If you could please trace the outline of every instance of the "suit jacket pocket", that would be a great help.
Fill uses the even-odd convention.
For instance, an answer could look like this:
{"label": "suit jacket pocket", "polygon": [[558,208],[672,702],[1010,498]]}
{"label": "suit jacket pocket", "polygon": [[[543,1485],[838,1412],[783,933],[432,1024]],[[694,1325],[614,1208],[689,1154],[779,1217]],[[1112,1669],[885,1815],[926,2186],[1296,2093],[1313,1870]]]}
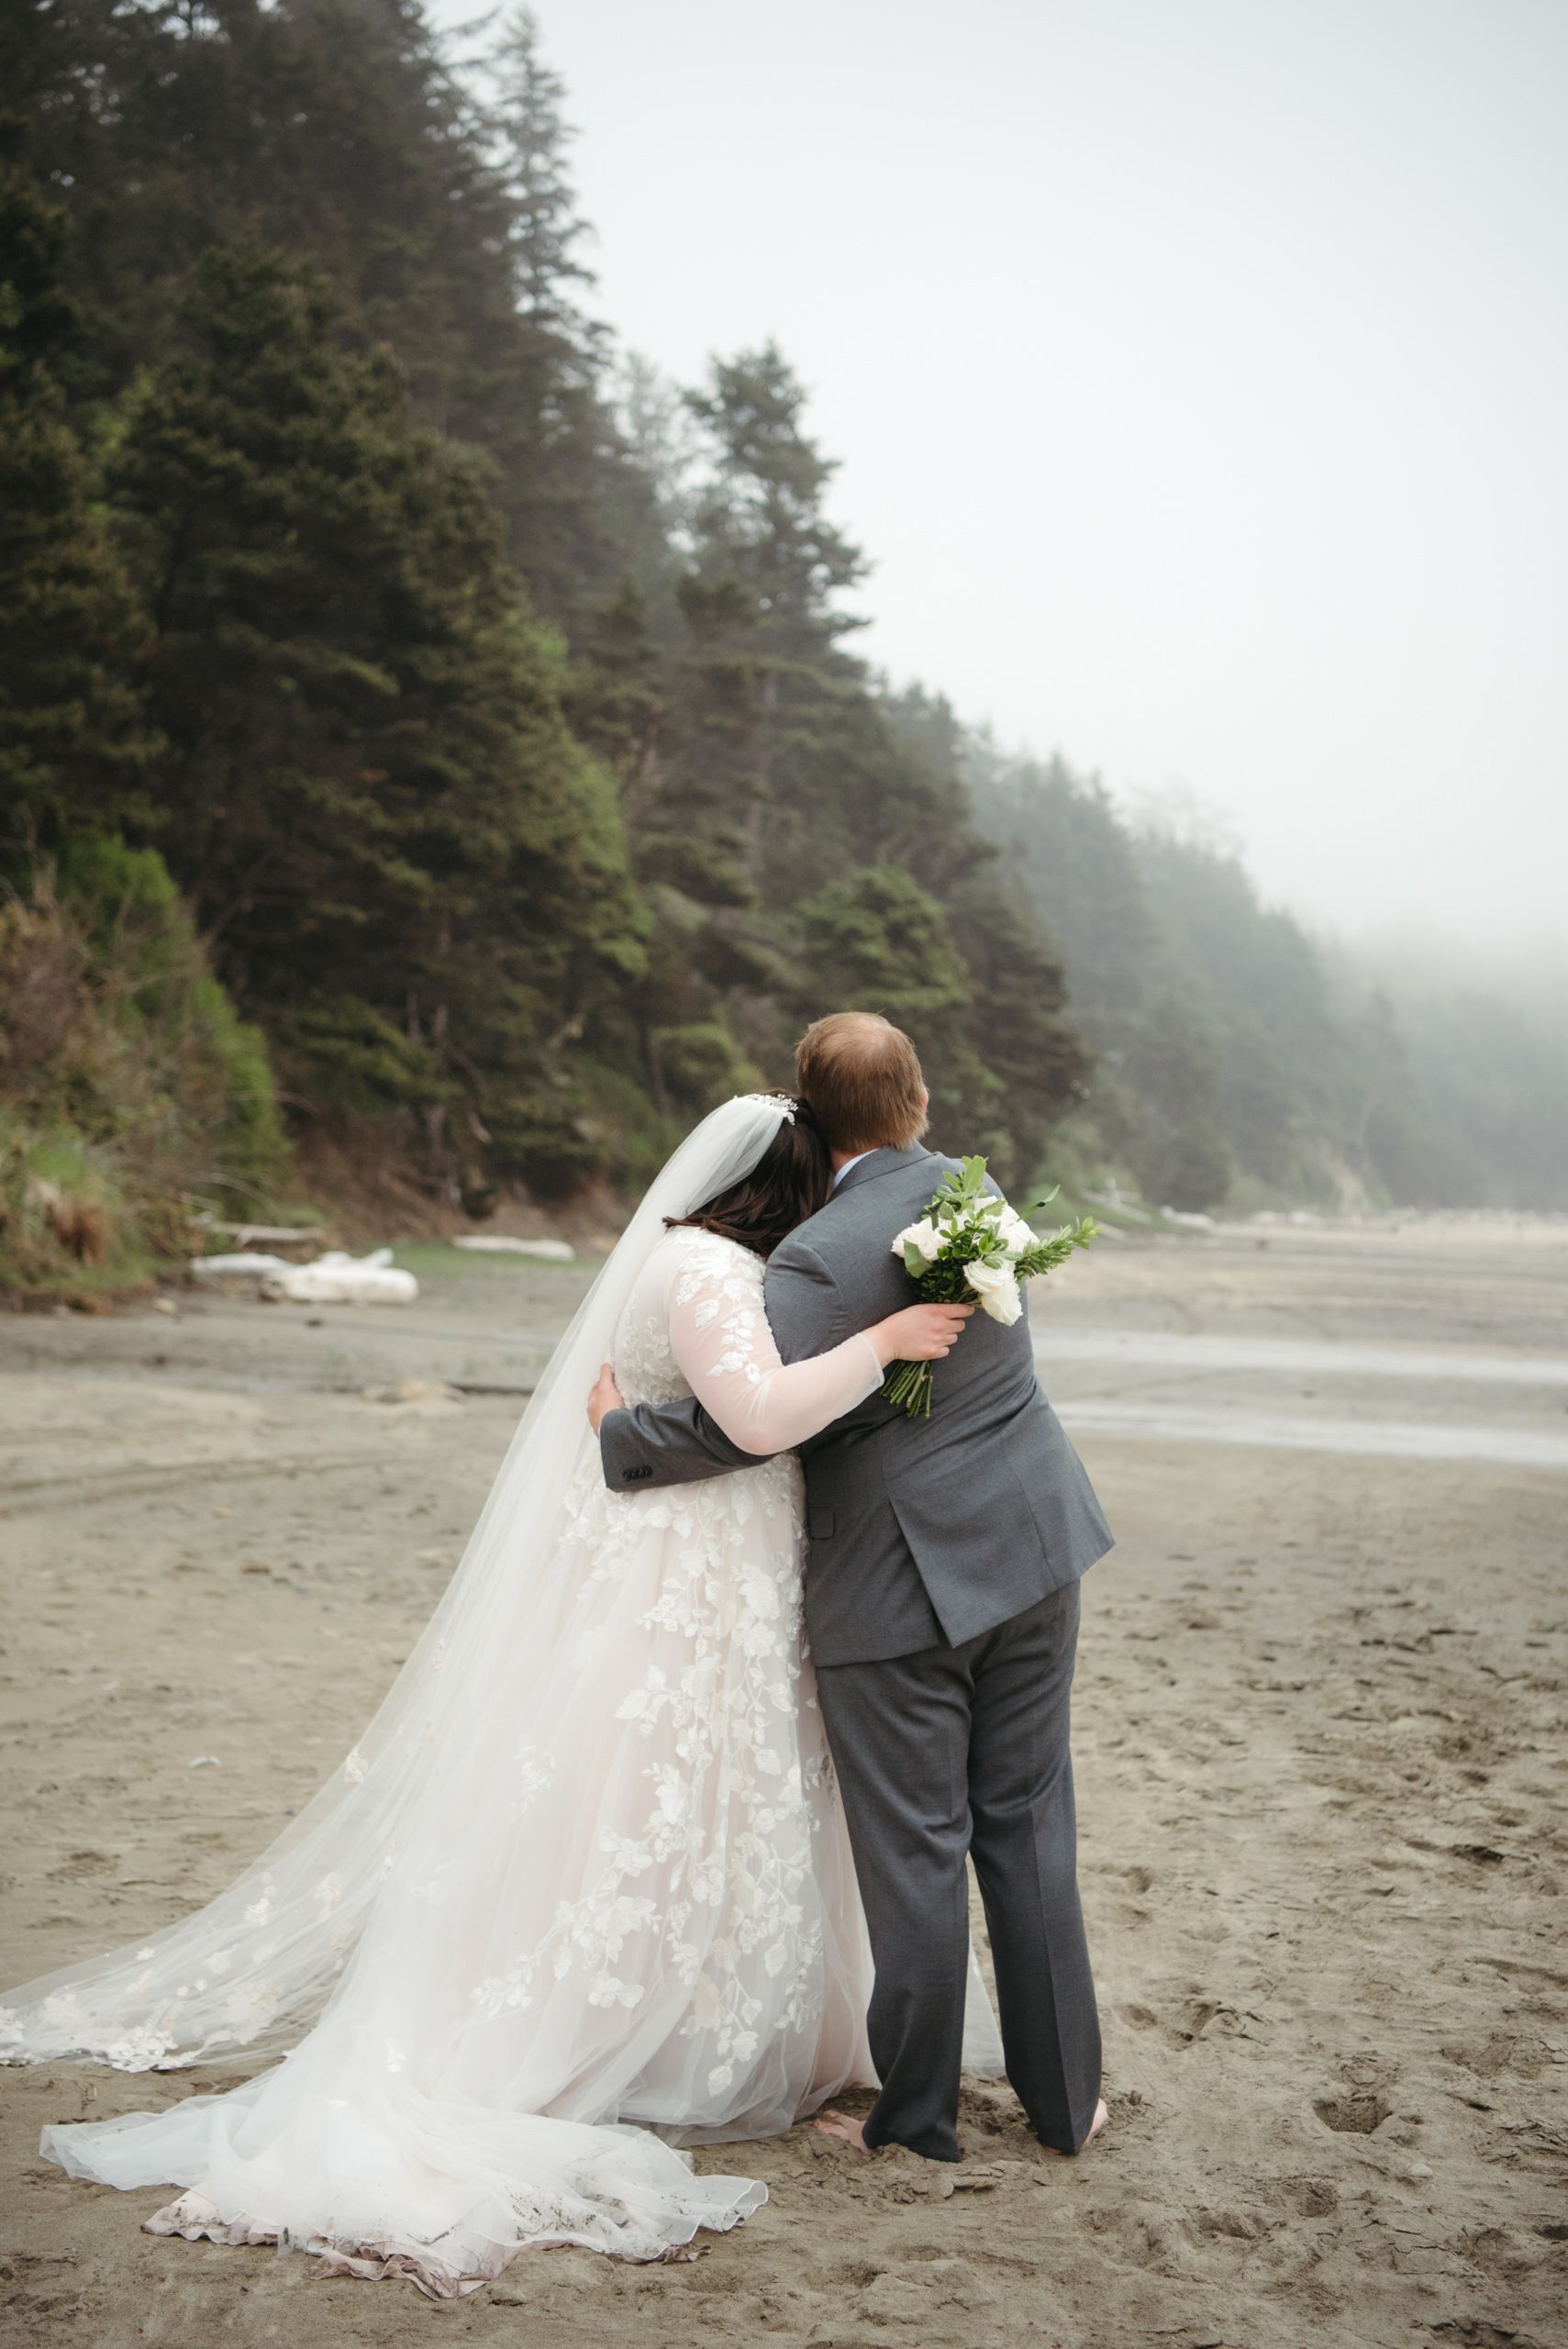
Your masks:
{"label": "suit jacket pocket", "polygon": [[835,1533],[835,1510],[830,1507],[817,1505],[807,1507],[807,1530],[810,1540],[816,1542],[830,1540]]}

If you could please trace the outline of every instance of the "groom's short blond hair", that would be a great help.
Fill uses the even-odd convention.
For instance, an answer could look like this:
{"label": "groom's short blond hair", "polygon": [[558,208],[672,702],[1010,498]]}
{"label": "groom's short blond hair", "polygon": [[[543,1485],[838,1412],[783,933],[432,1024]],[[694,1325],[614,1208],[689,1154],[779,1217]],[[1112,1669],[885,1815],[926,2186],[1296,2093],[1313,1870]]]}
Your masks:
{"label": "groom's short blond hair", "polygon": [[851,1010],[829,1015],[811,1024],[795,1049],[797,1089],[804,1096],[830,1149],[851,1152],[882,1147],[906,1148],[919,1138],[929,1123],[926,1089],[917,1055],[910,1038],[880,1015]]}

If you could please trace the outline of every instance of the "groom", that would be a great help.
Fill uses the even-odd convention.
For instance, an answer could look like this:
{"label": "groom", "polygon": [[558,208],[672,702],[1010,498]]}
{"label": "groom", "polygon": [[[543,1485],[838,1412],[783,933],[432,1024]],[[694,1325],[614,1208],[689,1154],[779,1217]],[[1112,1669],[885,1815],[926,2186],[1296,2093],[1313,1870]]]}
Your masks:
{"label": "groom", "polygon": [[[876,1969],[867,2032],[882,2089],[863,2125],[840,2120],[838,2131],[869,2148],[895,2142],[939,2161],[962,2158],[956,2128],[968,1955],[966,1852],[973,1855],[989,1923],[1007,2075],[1042,2143],[1063,2154],[1078,2152],[1103,2122],[1097,2014],[1077,1889],[1069,1712],[1083,1574],[1112,1543],[1086,1475],[1037,1383],[1026,1317],[1009,1329],[976,1314],[939,1371],[932,1416],[912,1420],[874,1396],[803,1447],[810,1542],[804,1602],[823,1717],[845,1808]],[[812,1025],[796,1050],[797,1082],[833,1153],[835,1194],[771,1256],[764,1286],[769,1320],[785,1363],[814,1356],[911,1301],[908,1276],[891,1241],[924,1208],[951,1163],[919,1148],[929,1102],[910,1039],[875,1015],[840,1012]],[[755,1464],[690,1400],[608,1411],[599,1432],[609,1487],[685,1483]]]}

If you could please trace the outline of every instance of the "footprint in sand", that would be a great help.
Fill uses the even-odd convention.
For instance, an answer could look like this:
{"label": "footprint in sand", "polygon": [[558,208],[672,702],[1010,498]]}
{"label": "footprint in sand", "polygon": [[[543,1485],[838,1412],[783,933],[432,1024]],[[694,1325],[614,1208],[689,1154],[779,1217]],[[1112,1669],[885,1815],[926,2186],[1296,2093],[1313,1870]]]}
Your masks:
{"label": "footprint in sand", "polygon": [[1273,2188],[1273,2196],[1292,2215],[1303,2218],[1318,2218],[1332,2215],[1338,2209],[1340,2198],[1338,2189],[1329,2182],[1307,2176],[1277,2180]]}
{"label": "footprint in sand", "polygon": [[72,1853],[62,1863],[49,1872],[50,1879],[55,1881],[74,1881],[91,1877],[113,1867],[115,1864],[111,1855],[93,1849]]}
{"label": "footprint in sand", "polygon": [[1373,2089],[1352,2088],[1329,2092],[1313,2100],[1312,2110],[1329,2129],[1339,2134],[1372,2135],[1392,2114],[1394,2108],[1382,2094]]}

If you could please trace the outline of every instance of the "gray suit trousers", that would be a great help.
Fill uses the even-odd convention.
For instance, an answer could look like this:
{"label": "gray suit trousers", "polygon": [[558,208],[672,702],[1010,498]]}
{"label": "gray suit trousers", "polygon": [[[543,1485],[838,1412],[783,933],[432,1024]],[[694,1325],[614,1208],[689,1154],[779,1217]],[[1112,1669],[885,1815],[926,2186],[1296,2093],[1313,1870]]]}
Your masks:
{"label": "gray suit trousers", "polygon": [[842,1795],[876,1967],[867,2030],[882,2088],[864,2129],[868,2144],[898,2142],[932,2159],[955,2161],[968,1928],[966,1854],[973,1854],[993,1949],[1007,2076],[1041,2142],[1069,2154],[1084,2143],[1100,2090],[1100,2032],[1075,1875],[1075,1815],[1068,1740],[1081,1586],[1074,1580],[1002,1624],[962,1643],[873,1662],[817,1666],[819,1699]]}

